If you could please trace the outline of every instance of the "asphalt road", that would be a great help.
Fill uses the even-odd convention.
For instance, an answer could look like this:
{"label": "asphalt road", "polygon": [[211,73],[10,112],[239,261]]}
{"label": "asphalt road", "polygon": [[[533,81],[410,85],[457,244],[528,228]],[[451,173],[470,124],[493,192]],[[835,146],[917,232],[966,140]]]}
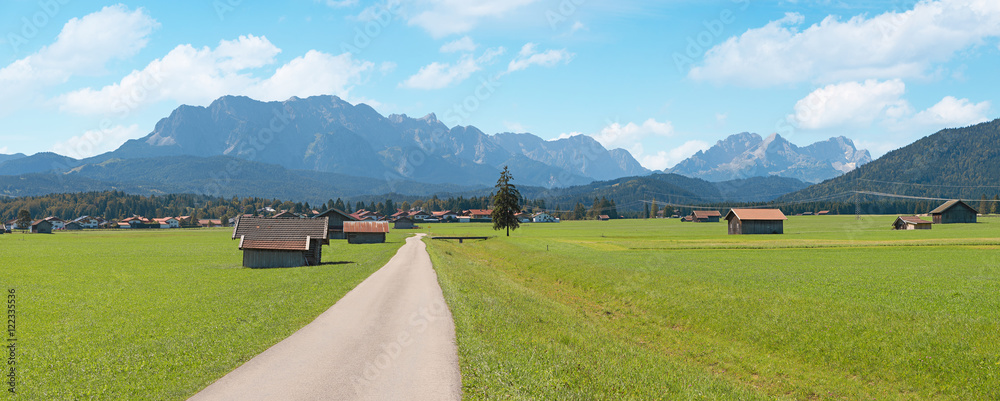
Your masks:
{"label": "asphalt road", "polygon": [[289,337],[258,355],[195,395],[192,400],[461,400],[461,383],[452,315],[446,304],[420,234],[407,240],[390,261],[312,322]]}

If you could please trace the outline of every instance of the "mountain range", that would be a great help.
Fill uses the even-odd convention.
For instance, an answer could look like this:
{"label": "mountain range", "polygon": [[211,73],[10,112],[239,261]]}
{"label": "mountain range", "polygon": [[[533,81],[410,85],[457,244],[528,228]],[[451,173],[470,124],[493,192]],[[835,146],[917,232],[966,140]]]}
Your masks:
{"label": "mountain range", "polygon": [[708,150],[701,151],[664,171],[711,181],[722,181],[743,178],[765,176],[776,176],[793,178],[812,183],[820,182],[848,172],[872,160],[868,150],[858,150],[852,140],[842,136],[819,142],[803,147],[798,147],[776,133],[765,138],[753,133],[743,132],[719,141]]}

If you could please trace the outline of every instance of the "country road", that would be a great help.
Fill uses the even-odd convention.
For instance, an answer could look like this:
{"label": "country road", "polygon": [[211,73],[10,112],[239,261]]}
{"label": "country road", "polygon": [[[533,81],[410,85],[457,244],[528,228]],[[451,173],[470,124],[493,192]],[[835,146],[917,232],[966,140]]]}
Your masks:
{"label": "country road", "polygon": [[461,399],[461,383],[452,315],[445,303],[425,246],[418,235],[407,239],[405,244],[389,262],[309,324],[196,394],[190,400],[440,400]]}

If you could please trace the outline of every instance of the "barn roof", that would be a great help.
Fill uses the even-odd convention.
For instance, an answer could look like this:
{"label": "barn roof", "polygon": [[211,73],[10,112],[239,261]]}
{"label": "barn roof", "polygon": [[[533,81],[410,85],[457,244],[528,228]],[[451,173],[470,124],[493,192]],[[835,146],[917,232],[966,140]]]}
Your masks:
{"label": "barn roof", "polygon": [[472,209],[468,210],[468,215],[491,215],[493,210],[491,209]]}
{"label": "barn roof", "polygon": [[279,219],[255,217],[242,217],[237,220],[233,233],[233,239],[240,239],[240,249],[293,250],[309,250],[309,241],[317,239],[327,240],[328,226],[328,218],[304,219]]}
{"label": "barn roof", "polygon": [[978,213],[976,210],[967,204],[960,200],[950,200],[941,205],[930,212],[932,214],[938,214],[943,213],[949,209],[960,204],[971,210],[974,213]]}
{"label": "barn roof", "polygon": [[741,220],[745,221],[764,220],[787,220],[787,217],[778,209],[731,209],[729,213],[725,216],[728,221],[732,214]]}
{"label": "barn roof", "polygon": [[714,210],[708,211],[703,211],[697,210],[692,212],[694,218],[699,219],[707,218],[712,217],[721,217],[721,213],[718,211]]}
{"label": "barn roof", "polygon": [[356,222],[344,222],[344,233],[388,233],[389,229],[388,222],[384,221],[360,221]]}
{"label": "barn roof", "polygon": [[[933,222],[925,220],[924,220],[916,216],[898,216],[897,221],[901,220],[909,224],[930,224]],[[895,226],[895,221],[894,224]]]}
{"label": "barn roof", "polygon": [[328,217],[334,215],[334,214],[339,215],[348,220],[357,220],[356,218],[344,211],[336,208],[331,208],[313,217],[316,219],[319,219],[324,217]]}

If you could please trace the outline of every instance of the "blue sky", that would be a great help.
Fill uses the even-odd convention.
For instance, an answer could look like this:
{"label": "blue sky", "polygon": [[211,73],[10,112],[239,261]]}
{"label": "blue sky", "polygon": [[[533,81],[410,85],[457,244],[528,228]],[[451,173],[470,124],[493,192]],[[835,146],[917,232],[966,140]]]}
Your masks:
{"label": "blue sky", "polygon": [[52,151],[78,158],[97,154],[151,132],[157,122],[180,104],[205,105],[225,94],[245,95],[265,101],[332,93],[352,103],[364,102],[386,115],[397,112],[417,117],[433,112],[448,125],[474,125],[487,133],[530,132],[547,139],[579,134],[592,135],[608,148],[627,148],[646,168],[663,169],[729,135],[746,131],[767,135],[777,132],[799,146],[843,134],[877,156],[947,127],[963,126],[997,118],[1000,56],[1000,2],[993,0],[754,1],[436,0],[251,2],[238,0],[100,3],[63,0],[12,0],[0,7],[0,153]]}

